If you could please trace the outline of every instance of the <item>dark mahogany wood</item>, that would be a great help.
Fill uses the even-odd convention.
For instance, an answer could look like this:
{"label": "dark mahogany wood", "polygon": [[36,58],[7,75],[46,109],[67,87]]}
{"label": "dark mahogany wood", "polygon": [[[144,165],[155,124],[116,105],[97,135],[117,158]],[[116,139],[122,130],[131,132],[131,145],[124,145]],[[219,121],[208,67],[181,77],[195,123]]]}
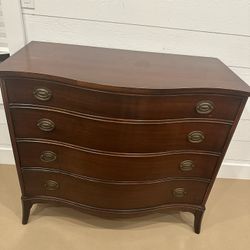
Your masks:
{"label": "dark mahogany wood", "polygon": [[[151,53],[37,42],[32,42],[0,65],[1,87],[22,195],[23,216],[22,223],[27,224],[32,204],[46,202],[57,203],[81,209],[86,212],[105,217],[125,217],[172,209],[194,213],[194,231],[199,233],[207,199],[250,92],[249,87],[219,60],[211,58]],[[201,131],[206,139],[199,143],[191,143],[188,138],[188,134],[193,131]],[[196,105],[203,101],[212,107],[211,112],[199,113]],[[180,163],[187,160],[193,161],[194,167],[188,171],[181,171]]]}
{"label": "dark mahogany wood", "polygon": [[[199,205],[202,201],[209,182],[204,181],[184,180],[161,181],[156,183],[125,183],[106,183],[88,179],[79,176],[67,174],[60,171],[30,170],[23,169],[23,175],[25,183],[26,194],[31,197],[36,196],[53,196],[95,207],[109,209],[123,209],[121,210],[131,209],[150,208],[169,203],[185,203]],[[45,185],[47,180],[52,180],[57,182],[60,186],[55,190],[46,190]],[[175,188],[184,188],[186,193],[183,197],[175,197],[173,193]]]}
{"label": "dark mahogany wood", "polygon": [[[209,152],[187,151],[175,151],[166,153],[146,154],[119,154],[91,151],[85,150],[85,149],[51,141],[35,141],[22,139],[17,142],[21,165],[25,167],[40,167],[63,170],[86,176],[102,179],[123,181],[150,180],[159,179],[169,177],[196,177],[208,179],[211,178],[219,156],[220,155]],[[56,159],[53,161],[45,162],[40,159],[43,151],[50,151],[56,153]],[[187,160],[191,160],[195,166],[190,171],[182,171],[180,167],[180,163]]]}
{"label": "dark mahogany wood", "polygon": [[196,210],[194,213],[195,220],[194,221],[194,229],[195,233],[199,234],[201,229],[201,224],[204,212],[205,211],[200,210]]}
{"label": "dark mahogany wood", "polygon": [[30,213],[31,208],[33,204],[32,203],[30,200],[26,200],[22,197],[21,199],[22,203],[22,224],[24,225],[28,223],[28,221]]}
{"label": "dark mahogany wood", "polygon": [[231,129],[226,142],[222,150],[222,155],[219,160],[218,159],[217,165],[213,174],[213,176],[206,193],[203,202],[204,207],[211,191],[215,180],[218,173],[223,160],[232,138],[235,130],[239,122],[240,118],[242,114],[247,101],[247,97],[243,98],[242,99],[241,105],[238,111],[238,113]]}
{"label": "dark mahogany wood", "polygon": [[27,77],[61,81],[74,86],[89,87],[90,89],[105,90],[111,90],[112,92],[133,93],[148,93],[155,94],[172,93],[177,91],[177,94],[188,92],[196,93],[202,91],[216,93],[231,93],[249,96],[249,86],[244,82],[219,60],[214,58],[155,53],[123,50],[102,48],[41,42],[31,42],[12,57],[9,58],[2,63],[0,68],[2,77]]}
{"label": "dark mahogany wood", "polygon": [[[15,133],[17,138],[42,138],[65,142],[81,146],[92,149],[115,152],[134,153],[140,153],[164,152],[170,150],[185,150],[189,149],[204,150],[220,152],[225,142],[231,127],[230,123],[226,122],[222,122],[199,120],[195,121],[191,120],[183,120],[154,123],[150,122],[133,122],[131,123],[106,121],[74,116],[69,114],[48,110],[33,108],[27,108],[11,107],[12,118],[15,125]],[[36,124],[42,119],[50,119],[55,125],[54,130],[47,132],[40,129]],[[205,138],[201,143],[191,143],[188,139],[188,134],[193,131],[200,131],[204,134]]]}
{"label": "dark mahogany wood", "polygon": [[[53,107],[82,113],[88,115],[110,117],[120,119],[135,119],[139,120],[148,119],[157,119],[188,118],[215,118],[229,120],[234,120],[242,99],[236,96],[215,94],[193,94],[191,89],[189,94],[177,95],[153,95],[148,94],[140,95],[136,94],[130,95],[122,93],[107,92],[88,89],[80,89],[77,87],[71,87],[59,82],[25,78],[9,78],[4,80],[8,86],[8,94],[11,104],[16,104],[20,103],[25,104],[40,105]],[[199,102],[204,100],[208,100],[213,102],[216,108],[210,114],[200,114],[196,111],[196,107]],[[34,89],[43,87],[50,90],[52,94],[51,99],[44,101],[36,99],[33,94]],[[21,84],[23,91],[18,90]]]}

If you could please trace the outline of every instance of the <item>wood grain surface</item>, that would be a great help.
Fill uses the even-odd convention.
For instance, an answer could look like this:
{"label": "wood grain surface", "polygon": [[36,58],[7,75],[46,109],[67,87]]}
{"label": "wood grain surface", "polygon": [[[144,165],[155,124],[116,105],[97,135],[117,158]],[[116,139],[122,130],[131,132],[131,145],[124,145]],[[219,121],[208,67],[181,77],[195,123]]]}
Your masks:
{"label": "wood grain surface", "polygon": [[[70,176],[66,174],[32,170],[23,170],[26,194],[31,197],[42,196],[49,196],[56,197],[78,202],[83,204],[101,208],[120,209],[146,208],[169,203],[178,203],[201,204],[208,183],[199,181],[178,180],[152,184],[143,184],[123,185],[105,184],[88,181]],[[49,179],[57,182],[59,186],[57,190],[47,190],[44,186]],[[174,188],[184,187],[187,192],[185,196],[180,198],[173,195]]]}
{"label": "wood grain surface", "polygon": [[[52,43],[36,42],[31,42],[18,52],[0,65],[0,76],[13,76],[17,75],[38,77],[60,79],[64,80],[68,79],[69,82],[83,86],[91,86],[92,88],[120,90],[121,89],[134,93],[136,88],[141,92],[149,90],[161,91],[165,92],[171,90],[184,90],[190,88],[200,90],[214,89],[219,92],[222,90],[229,90],[249,95],[249,87],[236,75],[231,71],[220,61],[214,58],[209,58],[166,54],[109,49]],[[86,84],[91,82],[92,85]]]}
{"label": "wood grain surface", "polygon": [[[204,121],[184,120],[167,122],[151,123],[142,122],[122,123],[85,118],[54,111],[34,108],[23,108],[12,107],[11,112],[15,130],[15,134],[17,138],[41,138],[60,141],[84,147],[93,149],[113,152],[136,153],[146,153],[163,152],[171,150],[186,150],[190,149],[197,150],[204,150],[217,152],[221,152],[226,140],[231,127],[230,123],[210,121]],[[49,132],[42,131],[37,125],[41,119],[48,119],[55,124],[54,130]],[[204,140],[200,143],[191,143],[188,139],[188,134],[194,131],[201,131],[204,135]]]}
{"label": "wood grain surface", "polygon": [[[27,224],[32,205],[41,202],[56,202],[76,207],[95,214],[122,215],[141,214],[166,208],[192,212],[194,216],[194,231],[199,234],[206,202],[221,164],[250,93],[249,87],[217,59],[211,58],[139,52],[47,43],[31,42],[0,66],[0,73],[4,104],[22,192],[23,218],[22,223]],[[198,105],[202,101],[207,103],[211,110],[204,114],[199,113]],[[192,169],[188,172],[181,170],[181,162],[192,161]],[[42,89],[40,98],[36,93],[38,88]],[[192,141],[189,136],[196,134]]]}
{"label": "wood grain surface", "polygon": [[[216,165],[219,155],[213,154],[208,152],[186,151],[181,152],[175,151],[163,154],[151,154],[147,155],[143,154],[138,154],[134,155],[128,154],[110,154],[102,152],[90,151],[79,148],[50,141],[38,140],[22,140],[18,140],[18,148],[21,164],[24,167],[38,167],[43,168],[58,169],[82,175],[106,180],[129,181],[154,180],[169,177],[194,177],[210,179]],[[43,162],[40,158],[43,151],[50,151],[56,153],[56,160],[49,162]],[[189,171],[182,171],[180,167],[181,161],[191,160],[195,166]]]}

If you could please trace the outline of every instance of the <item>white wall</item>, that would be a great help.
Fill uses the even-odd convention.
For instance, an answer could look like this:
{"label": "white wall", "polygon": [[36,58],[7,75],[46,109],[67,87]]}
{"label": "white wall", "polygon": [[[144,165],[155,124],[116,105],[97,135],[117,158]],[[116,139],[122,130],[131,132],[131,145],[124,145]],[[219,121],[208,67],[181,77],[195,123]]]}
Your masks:
{"label": "white wall", "polygon": [[6,34],[6,29],[4,21],[2,8],[2,4],[1,0],[0,1],[0,54],[5,54],[9,52],[8,49]]}
{"label": "white wall", "polygon": [[21,9],[20,2],[19,0],[1,0],[1,8],[3,16],[6,34],[7,34],[6,40],[8,48],[8,51],[12,54],[22,47],[25,43],[24,27]]}
{"label": "white wall", "polygon": [[[36,40],[67,43],[107,47],[181,54],[218,57],[237,74],[250,85],[250,5],[248,0],[195,0],[191,1],[181,0],[99,0],[53,0],[35,0],[35,9],[23,9],[23,16],[27,41]],[[250,178],[250,102],[249,102],[231,144],[219,176],[241,178]]]}
{"label": "white wall", "polygon": [[[24,28],[21,9],[19,0],[0,0],[1,13],[2,15],[0,25],[1,23],[0,32],[4,27],[4,33],[7,35],[4,38],[4,43],[2,43],[2,34],[1,36],[0,43],[1,51],[4,45],[6,51],[10,52],[12,54],[25,44]],[[0,92],[0,164],[13,164],[14,160],[11,146],[10,141],[6,120],[4,112],[2,100],[1,91]],[[1,24],[3,20],[3,25]]]}

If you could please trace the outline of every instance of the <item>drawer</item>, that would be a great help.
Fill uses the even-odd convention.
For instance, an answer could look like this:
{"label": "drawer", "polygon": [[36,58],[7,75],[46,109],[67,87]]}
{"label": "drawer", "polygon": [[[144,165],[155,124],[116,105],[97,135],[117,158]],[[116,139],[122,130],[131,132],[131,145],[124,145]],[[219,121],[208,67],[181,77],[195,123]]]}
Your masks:
{"label": "drawer", "polygon": [[25,167],[40,167],[45,168],[58,169],[82,175],[100,179],[121,181],[152,180],[170,177],[197,177],[210,179],[212,175],[218,159],[218,156],[204,153],[182,153],[147,156],[140,155],[136,156],[132,155],[112,155],[104,154],[76,149],[69,147],[49,143],[29,142],[18,142],[18,149],[21,165]]}
{"label": "drawer", "polygon": [[[200,121],[194,122],[188,122],[185,120],[180,122],[160,123],[121,123],[78,117],[68,114],[52,111],[40,109],[18,108],[12,108],[11,111],[16,137],[21,138],[40,138],[64,142],[98,150],[116,152],[140,153],[141,152],[161,152],[171,150],[185,150],[189,149],[214,151],[219,152],[222,150],[231,126],[224,123],[217,123]],[[191,135],[195,142],[190,142]],[[42,129],[51,131],[44,131]]]}
{"label": "drawer", "polygon": [[67,86],[59,83],[42,80],[37,80],[21,78],[19,79],[5,79],[9,102],[14,103],[35,104],[42,105],[64,109],[92,115],[110,117],[124,119],[153,119],[184,118],[215,118],[229,120],[234,120],[241,102],[241,98],[228,95],[203,94],[177,95],[173,96],[159,95],[139,95],[137,94],[131,95],[119,93],[105,92]]}
{"label": "drawer", "polygon": [[44,196],[49,196],[56,197],[80,203],[87,205],[101,208],[122,209],[128,209],[150,207],[170,203],[201,204],[208,185],[208,183],[199,181],[180,180],[149,184],[135,184],[125,185],[94,182],[70,176],[65,174],[42,171],[24,170],[23,175],[25,187],[25,193],[27,197]]}

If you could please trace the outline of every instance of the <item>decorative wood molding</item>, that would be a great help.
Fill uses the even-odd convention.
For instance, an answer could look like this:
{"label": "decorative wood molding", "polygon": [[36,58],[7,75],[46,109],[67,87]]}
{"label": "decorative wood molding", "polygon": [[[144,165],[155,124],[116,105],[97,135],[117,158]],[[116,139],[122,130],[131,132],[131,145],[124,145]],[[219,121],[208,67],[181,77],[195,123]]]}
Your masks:
{"label": "decorative wood molding", "polygon": [[134,209],[114,209],[100,208],[82,204],[61,198],[49,196],[41,196],[27,197],[23,196],[21,200],[29,201],[34,204],[36,203],[51,202],[56,203],[54,202],[59,203],[70,206],[81,208],[87,211],[92,212],[90,211],[103,213],[103,215],[107,214],[112,213],[119,215],[141,214],[146,214],[147,212],[158,211],[168,209],[176,209],[184,211],[205,211],[205,207],[197,205],[187,204],[165,204],[157,206],[151,207],[142,208]]}
{"label": "decorative wood molding", "polygon": [[19,143],[25,142],[25,143],[29,142],[34,143],[34,142],[41,143],[47,143],[51,144],[70,148],[94,154],[106,155],[120,157],[155,157],[168,155],[177,154],[201,154],[215,156],[220,156],[221,154],[217,152],[192,150],[179,150],[162,152],[148,153],[127,153],[117,152],[105,151],[88,148],[83,147],[63,142],[59,141],[50,140],[44,139],[24,138],[18,138],[15,140]]}
{"label": "decorative wood molding", "polygon": [[210,123],[215,124],[213,123],[231,125],[234,123],[232,121],[219,119],[214,119],[208,118],[210,119],[202,118],[190,118],[172,119],[150,120],[145,120],[127,119],[123,119],[108,117],[101,116],[91,115],[85,113],[81,113],[64,109],[60,108],[56,108],[52,107],[39,105],[25,104],[10,104],[10,109],[27,109],[40,110],[54,112],[60,113],[85,119],[94,120],[104,122],[116,123],[129,124],[163,124],[182,123],[195,122],[206,123]]}
{"label": "decorative wood molding", "polygon": [[45,172],[56,173],[64,175],[66,175],[79,179],[86,181],[97,183],[107,184],[114,185],[147,185],[161,183],[170,181],[181,180],[188,180],[209,183],[210,181],[209,179],[190,177],[169,177],[158,179],[153,180],[133,181],[117,181],[101,179],[96,178],[77,174],[70,172],[64,171],[59,169],[39,168],[41,167],[34,168],[36,167],[22,167],[22,172],[25,171],[41,171]]}

